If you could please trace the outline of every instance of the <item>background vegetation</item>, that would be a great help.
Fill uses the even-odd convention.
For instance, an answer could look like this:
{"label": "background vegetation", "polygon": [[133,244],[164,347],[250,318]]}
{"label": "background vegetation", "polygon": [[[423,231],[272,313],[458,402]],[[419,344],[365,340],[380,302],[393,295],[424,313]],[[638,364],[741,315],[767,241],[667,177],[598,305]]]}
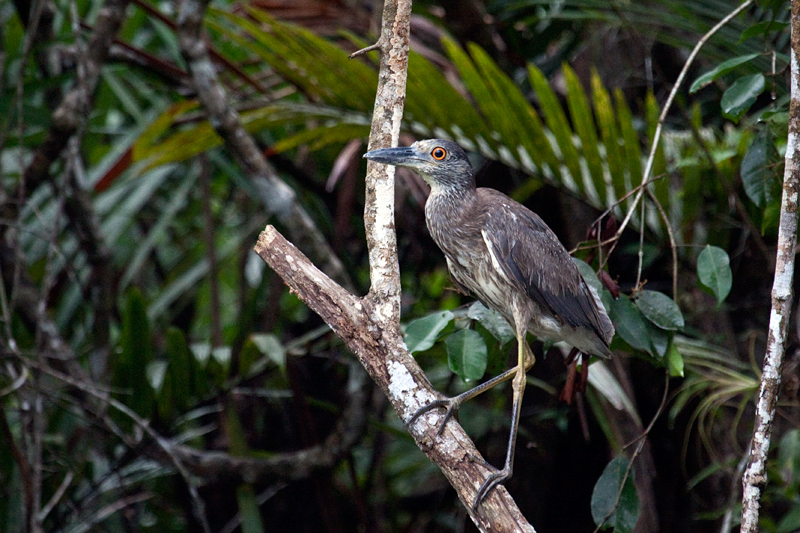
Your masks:
{"label": "background vegetation", "polygon": [[[126,16],[92,89],[92,36],[102,30],[103,2],[89,0],[24,2],[1,3],[0,192],[0,338],[0,531],[387,531],[465,531],[472,527],[449,485],[423,454],[332,332],[251,252],[258,233],[269,222],[289,234],[310,236],[300,247],[358,295],[370,288],[363,224],[363,159],[377,79],[376,54],[349,61],[346,55],[375,39],[381,3],[322,0],[215,2],[205,17],[214,66],[232,104],[272,165],[269,175],[257,175],[229,154],[198,103],[177,29],[176,4],[119,1]],[[735,525],[767,327],[787,123],[788,3],[772,0],[754,4],[710,39],[670,111],[659,145],[652,142],[661,106],[695,41],[734,7],[727,2],[672,0],[631,3],[578,0],[416,1],[403,138],[452,137],[474,152],[479,184],[504,191],[538,212],[580,260],[588,279],[600,289],[618,331],[613,362],[592,365],[591,386],[572,406],[558,400],[567,372],[559,347],[534,345],[539,361],[529,374],[514,473],[507,487],[537,531],[587,531],[605,518],[603,494],[615,494],[622,480],[608,469],[633,462],[632,478],[609,525],[620,531],[726,531]],[[506,368],[516,352],[501,323],[453,291],[441,256],[423,227],[424,185],[415,175],[398,172],[398,236],[407,340],[437,389],[451,394]],[[792,330],[762,512],[762,531],[788,532],[800,528],[800,420],[797,414],[798,333]],[[501,387],[463,407],[460,420],[490,462],[501,464],[509,427],[510,389]],[[631,205],[650,149],[656,149],[649,192],[617,242],[598,244],[613,236]],[[307,218],[302,226],[276,208],[276,183],[289,184]],[[63,113],[77,87],[87,89],[75,122]]]}

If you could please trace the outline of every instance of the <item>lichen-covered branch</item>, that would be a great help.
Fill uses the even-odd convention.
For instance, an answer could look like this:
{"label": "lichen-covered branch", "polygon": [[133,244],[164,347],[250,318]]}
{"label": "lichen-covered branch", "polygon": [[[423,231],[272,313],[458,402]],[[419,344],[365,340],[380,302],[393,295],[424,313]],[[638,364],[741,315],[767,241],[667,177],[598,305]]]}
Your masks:
{"label": "lichen-covered branch", "polygon": [[[303,301],[325,320],[356,356],[385,394],[402,420],[406,421],[422,406],[438,398],[416,362],[405,347],[398,328],[383,329],[384,317],[376,312],[376,305],[371,297],[359,298],[346,291],[313,265],[297,248],[283,238],[274,227],[268,226],[260,235],[255,250]],[[478,459],[480,455],[472,442],[457,422],[451,419],[441,436],[435,435],[443,413],[432,411],[418,419],[410,428],[419,448],[441,469],[468,510],[480,486],[489,473]],[[498,486],[471,517],[481,531],[501,531],[534,532],[504,487]]]}
{"label": "lichen-covered branch", "polygon": [[767,480],[766,464],[770,443],[772,426],[779,388],[792,301],[792,285],[795,262],[798,216],[798,194],[800,187],[800,106],[800,0],[791,0],[791,68],[789,124],[777,251],[767,346],[758,401],[756,407],[755,425],[749,461],[743,477],[743,500],[741,526],[742,533],[758,532],[759,509],[762,492]]}

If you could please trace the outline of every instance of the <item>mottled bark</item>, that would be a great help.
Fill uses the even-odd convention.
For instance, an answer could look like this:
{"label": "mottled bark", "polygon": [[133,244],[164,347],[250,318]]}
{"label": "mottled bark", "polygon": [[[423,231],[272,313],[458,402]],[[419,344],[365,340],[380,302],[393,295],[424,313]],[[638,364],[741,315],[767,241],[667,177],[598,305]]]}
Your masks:
{"label": "mottled bark", "polygon": [[766,464],[779,389],[792,302],[792,286],[795,263],[795,248],[797,239],[798,195],[800,188],[800,89],[800,0],[791,0],[791,17],[790,102],[788,134],[775,271],[766,351],[756,412],[755,424],[749,461],[743,477],[743,491],[741,529],[743,533],[758,532],[759,507],[763,489],[767,481]]}

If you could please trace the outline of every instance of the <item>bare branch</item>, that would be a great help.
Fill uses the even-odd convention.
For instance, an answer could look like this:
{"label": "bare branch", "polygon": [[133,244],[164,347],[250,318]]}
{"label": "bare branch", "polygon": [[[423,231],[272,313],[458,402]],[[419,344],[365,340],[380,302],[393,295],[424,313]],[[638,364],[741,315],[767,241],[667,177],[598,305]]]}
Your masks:
{"label": "bare branch", "polygon": [[792,0],[791,5],[791,67],[789,123],[777,250],[767,345],[756,412],[755,424],[749,462],[743,477],[743,492],[741,526],[742,533],[750,533],[759,531],[758,519],[761,495],[767,480],[766,463],[779,389],[792,302],[792,289],[797,237],[798,211],[798,193],[800,189],[800,64],[800,0]]}
{"label": "bare branch", "polygon": [[[356,298],[326,276],[270,225],[259,236],[256,251],[305,303],[325,320],[356,356],[385,394],[402,420],[406,421],[422,406],[438,397],[416,362],[404,346],[398,328],[383,329],[384,317],[380,316],[371,298]],[[476,493],[488,473],[475,446],[457,422],[451,418],[441,435],[437,435],[437,429],[443,415],[437,411],[431,411],[418,419],[410,428],[418,446],[442,471],[466,508],[470,509]],[[507,531],[534,532],[533,528],[527,522],[504,487],[498,486],[471,517],[481,531]]]}

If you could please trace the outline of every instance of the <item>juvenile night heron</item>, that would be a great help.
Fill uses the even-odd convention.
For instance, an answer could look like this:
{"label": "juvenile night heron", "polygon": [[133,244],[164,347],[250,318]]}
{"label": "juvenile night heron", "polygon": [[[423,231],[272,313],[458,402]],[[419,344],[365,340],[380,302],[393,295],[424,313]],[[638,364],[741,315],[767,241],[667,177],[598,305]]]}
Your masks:
{"label": "juvenile night heron", "polygon": [[496,190],[476,187],[473,171],[465,152],[453,141],[435,139],[418,141],[409,147],[379,149],[366,153],[364,157],[376,162],[409,168],[417,172],[432,188],[425,206],[426,224],[433,239],[444,254],[453,282],[461,292],[473,294],[486,306],[501,313],[515,330],[518,347],[518,366],[454,398],[438,400],[419,409],[407,424],[433,408],[447,408],[438,431],[442,431],[447,421],[463,402],[513,377],[513,406],[511,428],[504,468],[491,473],[478,491],[473,506],[473,511],[493,488],[511,476],[519,418],[527,371],[534,364],[534,357],[525,339],[527,331],[544,340],[564,341],[583,353],[604,357],[611,357],[609,344],[614,334],[614,328],[598,296],[589,288],[566,250],[552,231],[537,214]]}

